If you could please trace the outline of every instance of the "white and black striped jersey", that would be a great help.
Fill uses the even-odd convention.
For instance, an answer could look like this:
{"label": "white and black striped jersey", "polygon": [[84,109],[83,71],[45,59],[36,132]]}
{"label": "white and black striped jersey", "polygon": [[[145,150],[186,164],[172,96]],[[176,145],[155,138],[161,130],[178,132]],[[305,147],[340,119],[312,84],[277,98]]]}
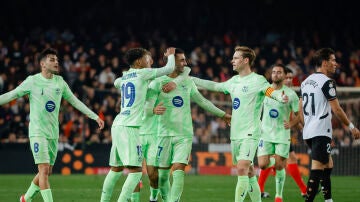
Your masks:
{"label": "white and black striped jersey", "polygon": [[331,111],[331,107],[329,101],[336,99],[336,89],[335,82],[324,74],[318,72],[311,75],[301,83],[301,88],[300,95],[302,99],[302,107],[304,118],[303,139],[308,139],[312,138],[316,136],[326,136],[332,138],[332,129],[331,118],[332,116]]}

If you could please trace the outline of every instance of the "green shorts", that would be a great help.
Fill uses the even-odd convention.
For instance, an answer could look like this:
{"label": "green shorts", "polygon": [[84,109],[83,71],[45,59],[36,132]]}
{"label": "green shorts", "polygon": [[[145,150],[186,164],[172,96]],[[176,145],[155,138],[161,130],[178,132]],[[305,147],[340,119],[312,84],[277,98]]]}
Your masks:
{"label": "green shorts", "polygon": [[156,160],[155,160],[157,149],[157,135],[155,134],[148,134],[144,135],[139,135],[142,146],[142,152],[145,159],[147,165],[156,166]]}
{"label": "green shorts", "polygon": [[277,143],[266,141],[261,139],[259,142],[257,156],[271,155],[275,154],[282,157],[287,158],[289,157],[290,143],[288,144],[281,143]]}
{"label": "green shorts", "polygon": [[233,164],[236,165],[237,165],[238,161],[241,160],[248,160],[252,162],[253,162],[257,148],[257,147],[259,140],[257,139],[241,139],[239,140],[231,140],[231,145]]}
{"label": "green shorts", "polygon": [[112,140],[112,144],[113,144],[110,156],[110,160],[109,164],[112,166],[129,166],[142,167],[143,154],[142,153],[142,148],[139,136],[139,128],[135,127],[120,126],[116,125],[111,128]]}
{"label": "green shorts", "polygon": [[45,137],[37,136],[35,137],[30,137],[30,144],[35,163],[35,164],[48,163],[53,166],[55,162],[57,156],[58,146],[58,139],[46,139]]}
{"label": "green shorts", "polygon": [[191,155],[192,143],[192,137],[176,136],[167,136],[163,137],[158,137],[157,143],[156,164],[159,167],[165,168],[166,167],[170,167],[172,164],[177,163],[188,164],[190,155]]}

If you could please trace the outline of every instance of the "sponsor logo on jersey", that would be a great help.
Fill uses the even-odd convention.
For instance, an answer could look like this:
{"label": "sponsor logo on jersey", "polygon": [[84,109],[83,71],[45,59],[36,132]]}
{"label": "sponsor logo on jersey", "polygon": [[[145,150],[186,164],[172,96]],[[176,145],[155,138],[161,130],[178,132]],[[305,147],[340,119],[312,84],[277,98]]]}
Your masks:
{"label": "sponsor logo on jersey", "polygon": [[275,109],[271,109],[269,112],[269,116],[272,118],[277,118],[279,116],[279,112]]}
{"label": "sponsor logo on jersey", "polygon": [[184,103],[182,97],[178,96],[175,96],[172,100],[173,105],[176,107],[182,107]]}
{"label": "sponsor logo on jersey", "polygon": [[53,112],[55,110],[56,106],[54,102],[50,100],[51,101],[47,101],[45,105],[45,109],[49,112]]}
{"label": "sponsor logo on jersey", "polygon": [[235,110],[239,108],[240,106],[240,99],[239,98],[235,98],[233,101],[233,109],[235,109]]}

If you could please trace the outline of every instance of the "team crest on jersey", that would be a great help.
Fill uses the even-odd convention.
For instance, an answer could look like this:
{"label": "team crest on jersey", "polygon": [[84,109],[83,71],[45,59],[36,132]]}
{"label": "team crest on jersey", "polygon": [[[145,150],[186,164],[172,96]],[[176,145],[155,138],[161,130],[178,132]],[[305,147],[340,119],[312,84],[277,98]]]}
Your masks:
{"label": "team crest on jersey", "polygon": [[235,110],[239,108],[240,106],[240,99],[239,98],[235,98],[233,101],[233,109],[235,109]]}
{"label": "team crest on jersey", "polygon": [[55,91],[56,95],[59,95],[61,91],[60,88],[56,88]]}
{"label": "team crest on jersey", "polygon": [[244,86],[243,85],[242,90],[244,93],[248,92],[248,86]]}
{"label": "team crest on jersey", "polygon": [[279,112],[275,109],[271,109],[269,112],[269,116],[272,118],[277,118],[279,116]]}
{"label": "team crest on jersey", "polygon": [[45,105],[45,109],[49,112],[53,112],[55,110],[56,106],[54,102],[50,100],[51,101],[47,101]]}
{"label": "team crest on jersey", "polygon": [[173,105],[176,107],[182,107],[184,103],[182,97],[178,96],[175,96],[172,100]]}

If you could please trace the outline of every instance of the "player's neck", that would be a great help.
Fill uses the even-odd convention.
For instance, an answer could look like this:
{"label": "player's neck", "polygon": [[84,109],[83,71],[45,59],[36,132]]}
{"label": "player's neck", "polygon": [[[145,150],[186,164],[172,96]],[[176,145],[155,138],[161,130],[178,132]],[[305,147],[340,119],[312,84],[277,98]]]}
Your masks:
{"label": "player's neck", "polygon": [[49,72],[42,71],[41,74],[44,78],[48,79],[52,79],[53,78],[53,74]]}
{"label": "player's neck", "polygon": [[282,88],[283,86],[283,84],[281,83],[277,83],[273,82],[272,85],[272,87],[276,90],[278,90]]}
{"label": "player's neck", "polygon": [[238,73],[240,77],[244,77],[252,73],[251,69],[249,68],[246,68],[238,70]]}
{"label": "player's neck", "polygon": [[173,72],[167,76],[171,77],[169,78],[175,78],[179,76],[179,74],[178,73],[174,71],[175,72]]}

